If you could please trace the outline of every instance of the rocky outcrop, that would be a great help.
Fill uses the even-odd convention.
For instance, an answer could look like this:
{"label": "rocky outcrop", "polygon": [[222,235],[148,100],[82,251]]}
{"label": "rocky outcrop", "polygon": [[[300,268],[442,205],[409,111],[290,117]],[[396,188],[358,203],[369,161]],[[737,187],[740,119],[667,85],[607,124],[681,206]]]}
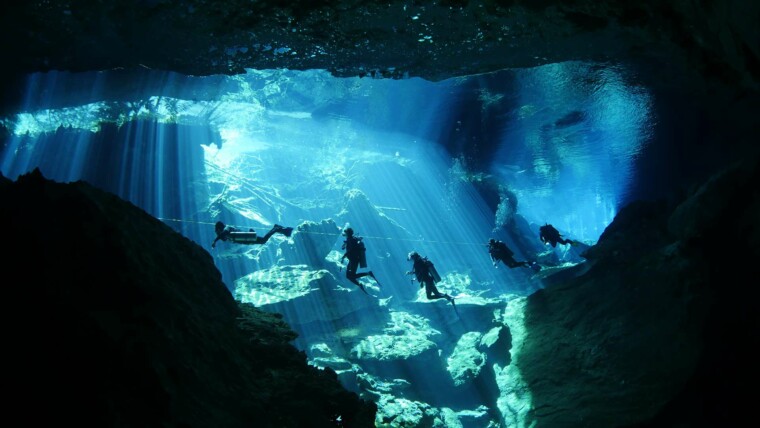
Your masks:
{"label": "rocky outcrop", "polygon": [[[607,61],[648,61],[658,64],[678,65],[757,89],[760,36],[756,24],[760,12],[756,3],[738,0],[718,2],[664,2],[653,0],[631,2],[577,0],[569,1],[521,1],[485,2],[461,0],[441,1],[339,1],[333,2],[293,1],[289,2],[232,0],[222,3],[205,0],[181,1],[109,2],[80,4],[53,0],[42,3],[24,2],[4,6],[1,37],[14,43],[8,43],[11,70],[23,73],[52,70],[76,71],[144,67],[191,75],[240,74],[246,69],[327,69],[337,76],[400,77],[413,76],[435,81],[452,77],[572,60]],[[661,78],[677,78],[662,72]]]}
{"label": "rocky outcrop", "polygon": [[[208,252],[135,206],[83,182],[65,184],[48,181],[36,170],[13,181],[2,179],[0,218],[7,228],[4,264],[6,283],[4,300],[8,307],[2,321],[6,363],[11,370],[6,376],[8,418],[45,425],[70,423],[89,426],[296,427],[374,426],[376,406],[343,389],[334,371],[307,365],[305,355],[290,344],[296,335],[279,315],[263,312],[249,304],[238,304],[225,286]],[[29,402],[46,410],[28,413]]]}
{"label": "rocky outcrop", "polygon": [[[631,66],[645,85],[683,88],[687,94],[708,82],[731,88],[725,100],[760,89],[760,32],[756,23],[760,14],[760,4],[741,0],[689,2],[666,2],[651,0],[632,2],[580,0],[566,1],[523,1],[486,2],[461,0],[443,1],[350,1],[318,2],[301,0],[288,2],[231,0],[221,3],[207,0],[79,3],[54,0],[43,2],[20,2],[4,5],[0,18],[0,37],[6,41],[6,64],[0,72],[1,111],[18,111],[27,102],[21,81],[27,74],[54,70],[76,72],[111,70],[117,72],[112,93],[100,95],[115,100],[146,99],[157,92],[136,70],[146,69],[177,72],[180,77],[242,74],[247,69],[328,70],[337,77],[395,78],[418,77],[433,81],[512,68],[522,68],[566,61],[586,61]],[[215,91],[196,90],[192,96],[195,100],[213,99]],[[65,90],[86,97],[91,92],[89,86]],[[182,85],[161,88],[168,96]]]}
{"label": "rocky outcrop", "polygon": [[757,277],[756,263],[760,254],[756,220],[760,217],[757,186],[760,176],[760,162],[756,157],[712,179],[673,210],[661,202],[640,202],[623,209],[587,254],[593,266],[584,274],[563,283],[553,284],[527,298],[525,324],[528,333],[516,363],[532,394],[531,418],[543,427],[579,426],[592,427],[613,426],[660,427],[739,425],[753,404],[742,392],[758,381],[758,370],[750,357],[759,344],[756,289],[741,279]]}

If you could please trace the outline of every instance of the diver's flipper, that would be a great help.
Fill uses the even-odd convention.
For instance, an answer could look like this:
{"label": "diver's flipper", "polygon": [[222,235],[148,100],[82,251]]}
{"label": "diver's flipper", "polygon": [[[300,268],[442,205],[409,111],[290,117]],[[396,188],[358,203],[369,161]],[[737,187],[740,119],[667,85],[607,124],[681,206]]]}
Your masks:
{"label": "diver's flipper", "polygon": [[369,276],[376,282],[378,286],[382,286],[381,285],[377,279],[372,271],[369,271],[368,273],[368,277]]}
{"label": "diver's flipper", "polygon": [[451,296],[448,296],[448,299],[451,304],[457,315],[457,316],[461,318],[458,312],[458,310],[455,303],[455,299]]}
{"label": "diver's flipper", "polygon": [[273,228],[273,229],[276,233],[280,233],[286,236],[286,237],[290,237],[292,233],[293,229],[292,227],[286,227],[276,224],[275,224]]}

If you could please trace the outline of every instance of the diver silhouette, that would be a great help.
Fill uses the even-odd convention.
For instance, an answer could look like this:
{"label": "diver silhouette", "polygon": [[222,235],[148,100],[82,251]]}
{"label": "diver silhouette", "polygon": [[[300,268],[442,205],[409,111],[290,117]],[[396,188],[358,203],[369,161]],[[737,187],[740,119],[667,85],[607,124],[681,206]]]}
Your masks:
{"label": "diver silhouette", "polygon": [[216,244],[219,240],[224,241],[228,241],[239,244],[265,244],[275,233],[279,233],[288,237],[292,234],[293,228],[291,227],[285,227],[275,224],[265,235],[260,237],[253,229],[249,229],[247,232],[241,231],[234,227],[225,225],[222,221],[217,221],[215,225],[215,231],[217,235],[211,245],[212,248],[215,248]]}
{"label": "diver silhouette", "polygon": [[514,253],[504,242],[492,238],[488,240],[488,253],[491,257],[494,267],[501,262],[511,269],[522,267],[532,268],[536,267],[536,262],[527,262],[529,261],[518,262],[514,257]]}
{"label": "diver silhouette", "polygon": [[527,261],[515,261],[513,251],[502,241],[491,238],[488,244],[488,251],[494,266],[497,267],[499,261],[500,261],[510,268],[524,267],[531,268],[535,270],[540,270],[540,266],[535,261],[531,262]]}
{"label": "diver silhouette", "polygon": [[550,224],[546,224],[540,227],[540,232],[539,236],[541,241],[545,244],[549,244],[553,247],[556,247],[557,243],[562,244],[567,244],[575,246],[579,242],[569,239],[563,239],[559,231]]}
{"label": "diver silhouette", "polygon": [[412,261],[413,265],[411,271],[406,272],[407,275],[414,275],[413,282],[415,278],[420,284],[420,288],[425,287],[427,300],[431,300],[445,298],[454,305],[454,298],[447,294],[441,293],[436,286],[441,279],[433,263],[425,257],[423,257],[414,250],[408,254],[407,260]]}
{"label": "diver silhouette", "polygon": [[346,239],[342,244],[342,248],[345,252],[341,258],[341,264],[348,258],[348,263],[346,269],[346,278],[350,281],[358,286],[365,294],[369,294],[362,283],[358,281],[359,278],[367,276],[372,278],[380,285],[372,271],[357,273],[358,267],[367,268],[366,257],[366,250],[362,237],[356,236],[352,228],[348,227],[342,232]]}

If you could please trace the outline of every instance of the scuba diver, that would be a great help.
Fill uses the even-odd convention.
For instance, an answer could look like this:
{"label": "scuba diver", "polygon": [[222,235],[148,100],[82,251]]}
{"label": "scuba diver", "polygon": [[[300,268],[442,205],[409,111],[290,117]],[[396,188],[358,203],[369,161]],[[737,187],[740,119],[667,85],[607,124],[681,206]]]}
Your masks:
{"label": "scuba diver", "polygon": [[551,244],[552,247],[556,247],[557,243],[562,244],[568,244],[574,246],[579,244],[578,241],[567,239],[563,239],[559,231],[550,224],[546,224],[540,227],[540,232],[539,236],[541,241],[545,244]]}
{"label": "scuba diver", "polygon": [[412,281],[416,278],[420,284],[420,288],[425,287],[426,295],[428,300],[432,300],[444,298],[455,305],[453,297],[447,294],[441,293],[437,288],[435,284],[441,280],[441,279],[433,263],[425,257],[423,257],[414,250],[408,254],[407,260],[412,261],[413,266],[411,271],[406,272],[406,274],[415,276]]}
{"label": "scuba diver", "polygon": [[341,258],[341,264],[348,258],[348,264],[346,270],[346,278],[350,281],[358,286],[365,294],[369,294],[365,289],[364,285],[358,279],[365,276],[369,276],[375,280],[380,285],[372,271],[357,273],[358,267],[367,268],[366,257],[366,250],[362,237],[355,236],[352,228],[348,227],[342,232],[346,239],[343,243],[342,248],[345,252]]}
{"label": "scuba diver", "polygon": [[241,231],[231,226],[226,226],[222,221],[217,221],[215,225],[215,231],[217,236],[211,245],[213,249],[218,241],[228,241],[240,244],[265,244],[271,236],[277,233],[283,234],[287,237],[291,236],[293,229],[292,227],[285,227],[275,224],[270,231],[260,238],[253,229],[249,229],[247,232]]}
{"label": "scuba diver", "polygon": [[502,241],[491,238],[488,244],[488,251],[494,266],[497,267],[498,262],[500,261],[510,268],[523,267],[531,268],[535,270],[539,270],[542,268],[535,261],[531,262],[525,261],[516,261],[513,256],[514,254],[512,250]]}

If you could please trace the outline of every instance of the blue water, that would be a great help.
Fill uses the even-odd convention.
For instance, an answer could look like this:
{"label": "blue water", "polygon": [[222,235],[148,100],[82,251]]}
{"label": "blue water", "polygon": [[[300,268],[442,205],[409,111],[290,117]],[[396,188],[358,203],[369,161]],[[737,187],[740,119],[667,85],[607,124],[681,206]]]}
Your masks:
{"label": "blue water", "polygon": [[[435,82],[420,80],[335,79],[323,71],[252,71],[240,76],[191,77],[146,70],[126,75],[120,72],[36,74],[28,77],[26,105],[18,114],[0,119],[12,133],[0,154],[0,172],[11,180],[38,167],[47,178],[62,182],[85,181],[128,200],[209,251],[228,288],[237,298],[279,311],[300,336],[295,342],[314,362],[328,343],[334,353],[346,359],[372,336],[394,338],[401,333],[430,334],[444,360],[465,332],[487,332],[497,314],[470,311],[463,322],[445,301],[419,302],[419,287],[404,273],[412,267],[406,256],[412,250],[432,259],[444,279],[439,287],[443,292],[499,300],[511,295],[527,295],[542,286],[530,269],[494,268],[484,245],[492,237],[506,241],[519,261],[538,258],[555,263],[579,260],[567,248],[547,249],[538,241],[537,228],[548,221],[570,238],[593,245],[643,177],[637,165],[650,148],[656,121],[651,94],[629,82],[626,70],[583,63],[566,63]],[[431,366],[418,356],[388,361],[363,361],[362,374],[374,376],[372,383],[402,378],[413,382],[404,395],[434,406],[470,410],[484,404],[494,410],[499,393],[494,372],[460,388],[449,385],[444,361]],[[368,265],[383,285],[368,284],[372,298],[357,292],[338,263],[342,241],[339,230],[349,225],[366,240]],[[251,228],[264,235],[275,223],[294,227],[312,222],[320,227],[296,232],[295,244],[276,234],[270,244],[256,248],[221,242],[212,250],[213,224],[218,220],[245,230]],[[411,350],[428,339],[413,337],[395,344],[398,351]],[[347,388],[360,392],[355,376],[341,379]],[[521,335],[519,325],[511,323],[512,335]]]}
{"label": "blue water", "polygon": [[[568,235],[592,244],[612,219],[635,176],[631,165],[646,147],[652,122],[649,96],[643,89],[626,85],[623,72],[582,63],[566,63],[435,83],[419,80],[333,79],[324,72],[255,72],[227,79],[219,86],[219,78],[179,78],[170,73],[146,73],[142,81],[155,92],[151,98],[114,101],[107,73],[46,73],[29,77],[29,111],[3,120],[17,133],[0,158],[3,175],[12,178],[39,166],[47,177],[61,181],[90,180],[145,208],[157,217],[196,217],[207,201],[194,201],[196,205],[167,209],[201,193],[213,200],[223,191],[229,206],[258,225],[318,219],[332,212],[343,191],[358,186],[373,202],[407,222],[421,221],[431,213],[410,205],[409,195],[420,190],[439,199],[452,192],[465,192],[462,183],[497,183],[518,200],[517,213],[534,223],[550,222]],[[395,169],[415,164],[413,169],[434,168],[424,174],[436,190],[415,188],[412,183],[395,180]],[[499,227],[505,219],[478,212],[473,221]],[[179,97],[203,91],[210,98],[198,101],[166,96],[165,91]],[[116,136],[99,131],[105,124],[119,127]],[[441,158],[422,159],[433,151]],[[465,214],[461,221],[471,222],[473,215]],[[71,88],[87,87],[73,96]],[[445,209],[457,210],[450,200]]]}

